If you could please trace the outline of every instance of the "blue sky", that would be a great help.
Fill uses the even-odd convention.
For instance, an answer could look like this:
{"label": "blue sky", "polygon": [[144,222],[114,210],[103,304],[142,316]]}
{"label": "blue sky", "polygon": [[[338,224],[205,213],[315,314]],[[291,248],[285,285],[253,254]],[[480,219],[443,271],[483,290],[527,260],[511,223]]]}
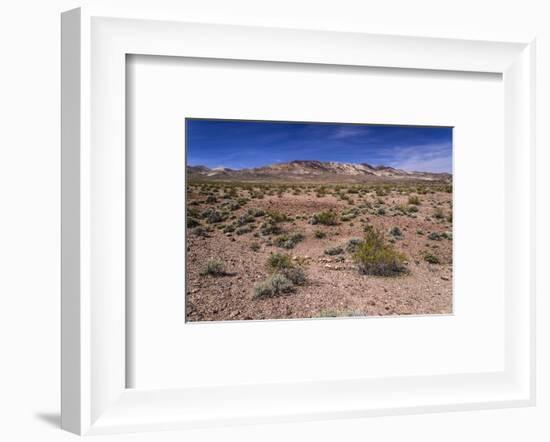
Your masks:
{"label": "blue sky", "polygon": [[235,169],[258,167],[274,163],[296,160],[313,160],[358,163],[368,163],[372,165],[385,165],[412,171],[441,172],[452,172],[452,129],[447,127],[394,126],[386,125],[366,125],[331,123],[299,123],[263,121],[186,119],[188,165],[203,165],[211,168],[218,167],[227,167]]}

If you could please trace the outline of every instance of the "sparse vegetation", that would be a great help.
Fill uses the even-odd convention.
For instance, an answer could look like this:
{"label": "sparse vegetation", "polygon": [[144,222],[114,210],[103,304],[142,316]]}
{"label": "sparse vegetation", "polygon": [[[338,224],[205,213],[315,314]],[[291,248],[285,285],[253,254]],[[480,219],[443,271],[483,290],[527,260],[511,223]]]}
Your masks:
{"label": "sparse vegetation", "polygon": [[[191,290],[200,279],[199,290],[187,292],[188,314],[191,318],[226,319],[255,319],[271,317],[341,317],[445,311],[451,288],[451,279],[448,264],[452,262],[452,196],[447,193],[449,186],[436,182],[379,184],[283,183],[230,183],[203,182],[189,184],[186,205],[188,275]],[[417,273],[424,272],[421,277],[437,279],[432,297],[430,288],[416,293]],[[385,293],[383,302],[357,284],[358,274],[364,275],[374,293]],[[395,302],[395,295],[403,296],[404,289],[417,295],[419,300],[411,304]],[[393,285],[378,277],[395,277],[401,275],[410,275]],[[209,313],[200,309],[203,295],[208,298]],[[422,304],[423,300],[431,296],[430,304]]]}
{"label": "sparse vegetation", "polygon": [[433,214],[434,218],[439,219],[437,220],[444,219],[445,215],[443,210],[439,207],[437,207],[436,209],[435,207]]}
{"label": "sparse vegetation", "polygon": [[383,235],[373,228],[367,230],[363,241],[357,248],[353,256],[358,266],[359,272],[366,275],[383,276],[393,276],[398,275],[406,271],[405,263],[405,256],[401,253],[397,251],[390,245],[385,243]]}
{"label": "sparse vegetation", "polygon": [[286,277],[283,274],[278,273],[271,275],[265,280],[254,287],[254,298],[267,298],[277,296],[282,294],[291,292],[293,289],[293,283]]}
{"label": "sparse vegetation", "polygon": [[270,271],[278,271],[286,269],[293,268],[294,266],[291,256],[286,254],[276,253],[272,253],[268,259],[267,266]]}
{"label": "sparse vegetation", "polygon": [[362,239],[358,238],[349,239],[346,245],[346,252],[351,253],[355,253],[358,247],[363,241]]}
{"label": "sparse vegetation", "polygon": [[338,255],[344,253],[344,249],[342,247],[338,246],[334,247],[333,247],[325,249],[324,254],[331,256]]}
{"label": "sparse vegetation", "polygon": [[226,273],[223,262],[219,260],[215,259],[211,259],[205,264],[200,273],[203,277],[208,275],[213,276],[222,276],[226,275]]}
{"label": "sparse vegetation", "polygon": [[314,225],[319,224],[329,226],[334,226],[338,224],[338,215],[334,212],[330,211],[327,211],[315,214],[314,214],[310,220],[310,224]]}
{"label": "sparse vegetation", "polygon": [[394,226],[390,231],[390,234],[395,237],[399,237],[399,238],[403,236],[403,234],[401,230],[398,226]]}
{"label": "sparse vegetation", "polygon": [[288,235],[284,235],[280,236],[275,240],[275,244],[279,247],[287,249],[293,249],[296,245],[297,243],[301,241],[305,238],[303,234],[299,233],[295,233],[297,234]]}
{"label": "sparse vegetation", "polygon": [[440,261],[438,257],[430,253],[425,253],[424,256],[424,260],[431,264],[440,264]]}

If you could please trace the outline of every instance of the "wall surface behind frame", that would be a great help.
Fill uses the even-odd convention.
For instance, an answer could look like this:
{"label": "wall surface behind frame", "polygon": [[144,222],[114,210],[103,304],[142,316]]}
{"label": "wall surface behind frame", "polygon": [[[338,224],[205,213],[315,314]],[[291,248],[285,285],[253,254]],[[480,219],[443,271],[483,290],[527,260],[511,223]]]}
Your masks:
{"label": "wall surface behind frame", "polygon": [[[19,2],[12,0],[3,3],[0,18],[2,73],[0,84],[0,208],[0,344],[2,359],[0,385],[0,441],[76,441],[76,436],[59,430],[59,301],[60,279],[59,275],[60,173],[60,80],[60,12],[85,4],[113,6],[114,1],[34,0]],[[320,0],[270,0],[262,2],[251,0],[118,0],[115,5],[125,8],[191,21],[392,33],[432,34],[450,37],[497,38],[504,32],[507,38],[537,35],[538,71],[537,100],[538,122],[538,248],[538,407],[532,408],[395,417],[194,431],[185,434],[174,432],[101,437],[102,442],[118,441],[235,440],[243,441],[316,440],[320,441],[366,439],[377,441],[441,441],[486,440],[539,442],[550,440],[550,428],[546,422],[550,412],[550,344],[549,299],[550,285],[545,275],[550,264],[550,239],[549,235],[550,211],[545,191],[550,188],[550,177],[545,168],[550,163],[549,130],[544,123],[550,119],[550,29],[546,2],[542,0],[498,1],[464,0],[460,2],[388,0],[384,2],[357,0],[326,1]]]}

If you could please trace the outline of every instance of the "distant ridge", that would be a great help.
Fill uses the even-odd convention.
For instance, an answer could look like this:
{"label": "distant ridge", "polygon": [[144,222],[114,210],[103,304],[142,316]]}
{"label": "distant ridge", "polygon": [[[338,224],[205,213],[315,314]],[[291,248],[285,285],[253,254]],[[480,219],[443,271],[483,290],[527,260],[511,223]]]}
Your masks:
{"label": "distant ridge", "polygon": [[238,181],[249,181],[253,182],[264,181],[297,182],[354,182],[358,183],[367,182],[400,181],[439,181],[450,182],[452,177],[450,173],[411,172],[387,166],[373,166],[367,163],[353,163],[325,162],[314,160],[296,160],[284,163],[276,163],[256,168],[242,169],[238,170],[220,167],[211,169],[205,166],[187,166],[188,179],[195,180]]}

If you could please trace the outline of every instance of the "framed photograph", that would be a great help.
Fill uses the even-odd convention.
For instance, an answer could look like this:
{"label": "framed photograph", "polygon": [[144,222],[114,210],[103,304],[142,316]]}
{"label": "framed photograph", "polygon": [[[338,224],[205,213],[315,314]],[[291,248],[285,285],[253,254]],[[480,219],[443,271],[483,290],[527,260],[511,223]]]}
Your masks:
{"label": "framed photograph", "polygon": [[534,325],[534,42],[484,41],[189,23],[114,15],[109,10],[77,9],[62,14],[62,428],[80,434],[93,434],[343,418],[534,405]]}
{"label": "framed photograph", "polygon": [[187,194],[186,321],[293,319],[395,315],[452,314],[452,128],[333,123],[199,119],[187,118],[186,122]]}

